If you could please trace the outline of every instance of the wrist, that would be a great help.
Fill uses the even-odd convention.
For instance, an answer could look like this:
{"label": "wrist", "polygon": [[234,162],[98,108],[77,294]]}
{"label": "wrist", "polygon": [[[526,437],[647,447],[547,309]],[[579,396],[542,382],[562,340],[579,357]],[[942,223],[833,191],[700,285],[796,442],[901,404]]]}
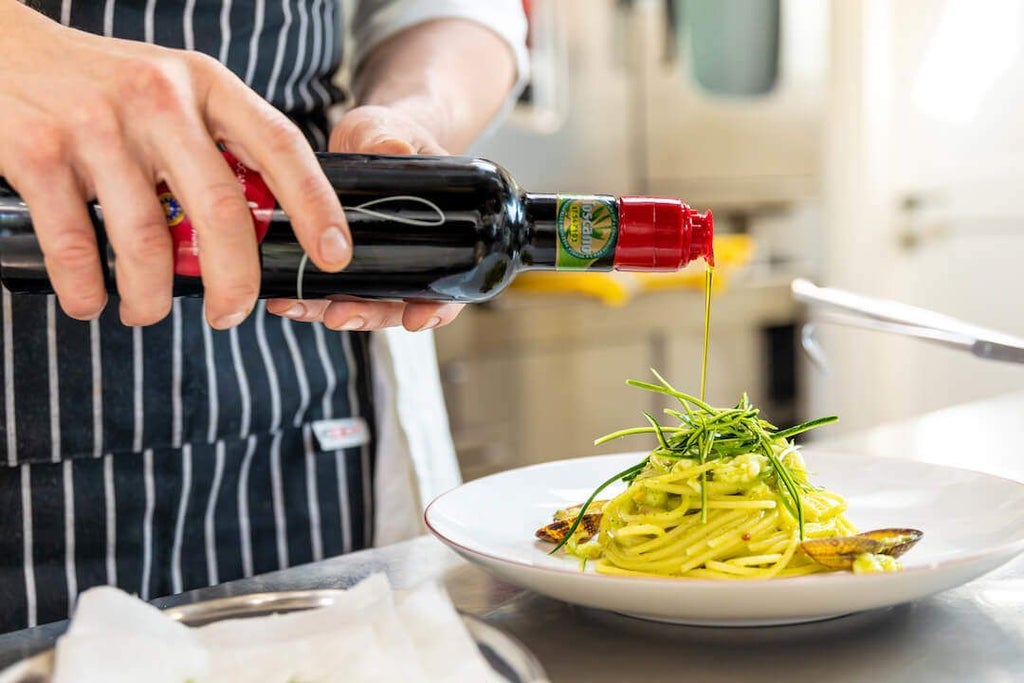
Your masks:
{"label": "wrist", "polygon": [[[382,106],[395,110],[419,124],[432,134],[443,147],[456,153],[465,148],[499,109],[514,75],[514,63],[506,44],[490,30],[470,21],[459,19],[436,19],[412,26],[380,43],[355,67],[352,89],[357,104]],[[499,75],[508,70],[508,84]]]}

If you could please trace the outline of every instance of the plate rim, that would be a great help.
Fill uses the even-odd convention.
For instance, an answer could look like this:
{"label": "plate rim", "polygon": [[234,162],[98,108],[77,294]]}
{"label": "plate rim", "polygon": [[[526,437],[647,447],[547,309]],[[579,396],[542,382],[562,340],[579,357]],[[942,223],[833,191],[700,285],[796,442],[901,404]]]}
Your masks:
{"label": "plate rim", "polygon": [[[547,566],[511,559],[470,548],[445,536],[430,521],[431,509],[444,498],[467,486],[506,476],[513,473],[571,463],[577,464],[632,456],[645,457],[650,451],[626,451],[616,453],[592,455],[531,464],[491,474],[456,486],[436,496],[425,508],[423,518],[425,525],[434,536],[460,553],[472,555],[500,565],[512,565],[523,569],[558,576],[574,576],[586,581],[629,583],[638,582],[668,582],[700,586],[710,590],[748,591],[759,592],[767,582],[779,583],[784,581],[787,586],[810,584],[826,586],[830,584],[848,582],[852,573],[837,571],[778,579],[740,580],[655,576],[630,576],[588,573],[574,569],[567,562],[565,566]],[[858,582],[883,581],[898,577],[907,577],[911,580],[918,575],[929,574],[937,569],[977,563],[987,558],[1003,557],[1010,558],[1024,551],[1024,531],[1019,538],[973,553],[941,561],[905,568],[899,572],[858,574]],[[855,458],[906,463],[931,469],[947,470],[996,480],[1019,487],[1024,494],[1024,481],[969,468],[935,463],[915,459],[854,453],[847,451],[808,447],[800,450],[802,454],[811,454],[814,459],[822,457]]]}

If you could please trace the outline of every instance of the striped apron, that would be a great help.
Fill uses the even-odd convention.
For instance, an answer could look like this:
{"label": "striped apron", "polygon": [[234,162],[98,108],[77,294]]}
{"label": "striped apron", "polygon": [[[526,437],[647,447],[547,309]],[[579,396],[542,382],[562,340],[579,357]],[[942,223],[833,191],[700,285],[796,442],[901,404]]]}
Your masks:
{"label": "striped apron", "polygon": [[[66,618],[78,592],[98,584],[117,585],[146,599],[308,562],[367,546],[372,541],[373,442],[333,452],[321,452],[310,426],[317,420],[362,417],[373,433],[367,334],[341,333],[268,315],[262,305],[237,329],[215,332],[204,321],[201,300],[177,299],[168,319],[148,328],[126,328],[118,322],[116,300],[97,321],[79,322],[64,316],[53,297],[2,294],[2,370],[5,393],[0,444],[0,632]],[[334,0],[187,0],[34,0],[28,3],[57,21],[96,33],[202,51],[216,57],[299,124],[317,149],[326,147],[326,108],[341,98],[330,82],[341,55],[340,9]]]}

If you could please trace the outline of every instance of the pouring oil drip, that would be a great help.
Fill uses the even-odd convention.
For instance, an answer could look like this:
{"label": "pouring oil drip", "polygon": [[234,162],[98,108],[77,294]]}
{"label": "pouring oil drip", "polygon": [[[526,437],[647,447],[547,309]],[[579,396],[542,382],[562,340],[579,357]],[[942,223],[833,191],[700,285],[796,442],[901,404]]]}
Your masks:
{"label": "pouring oil drip", "polygon": [[704,292],[705,296],[704,305],[703,338],[703,342],[700,385],[700,401],[706,401],[706,383],[709,352],[710,330],[711,297],[712,291],[714,268],[710,263],[706,263]]}

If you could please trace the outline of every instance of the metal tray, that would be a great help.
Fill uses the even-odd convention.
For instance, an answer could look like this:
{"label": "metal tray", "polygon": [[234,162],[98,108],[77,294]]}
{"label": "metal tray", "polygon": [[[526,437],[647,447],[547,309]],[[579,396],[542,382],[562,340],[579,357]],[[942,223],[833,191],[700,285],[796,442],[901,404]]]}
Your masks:
{"label": "metal tray", "polygon": [[[265,616],[276,613],[285,613],[333,605],[345,590],[318,590],[277,592],[243,595],[178,606],[164,610],[165,615],[191,626],[200,626],[226,619]],[[478,618],[462,614],[463,621],[484,657],[495,671],[510,683],[550,683],[537,659],[519,641]],[[0,673],[0,683],[50,683],[55,658],[51,649],[16,664]]]}

